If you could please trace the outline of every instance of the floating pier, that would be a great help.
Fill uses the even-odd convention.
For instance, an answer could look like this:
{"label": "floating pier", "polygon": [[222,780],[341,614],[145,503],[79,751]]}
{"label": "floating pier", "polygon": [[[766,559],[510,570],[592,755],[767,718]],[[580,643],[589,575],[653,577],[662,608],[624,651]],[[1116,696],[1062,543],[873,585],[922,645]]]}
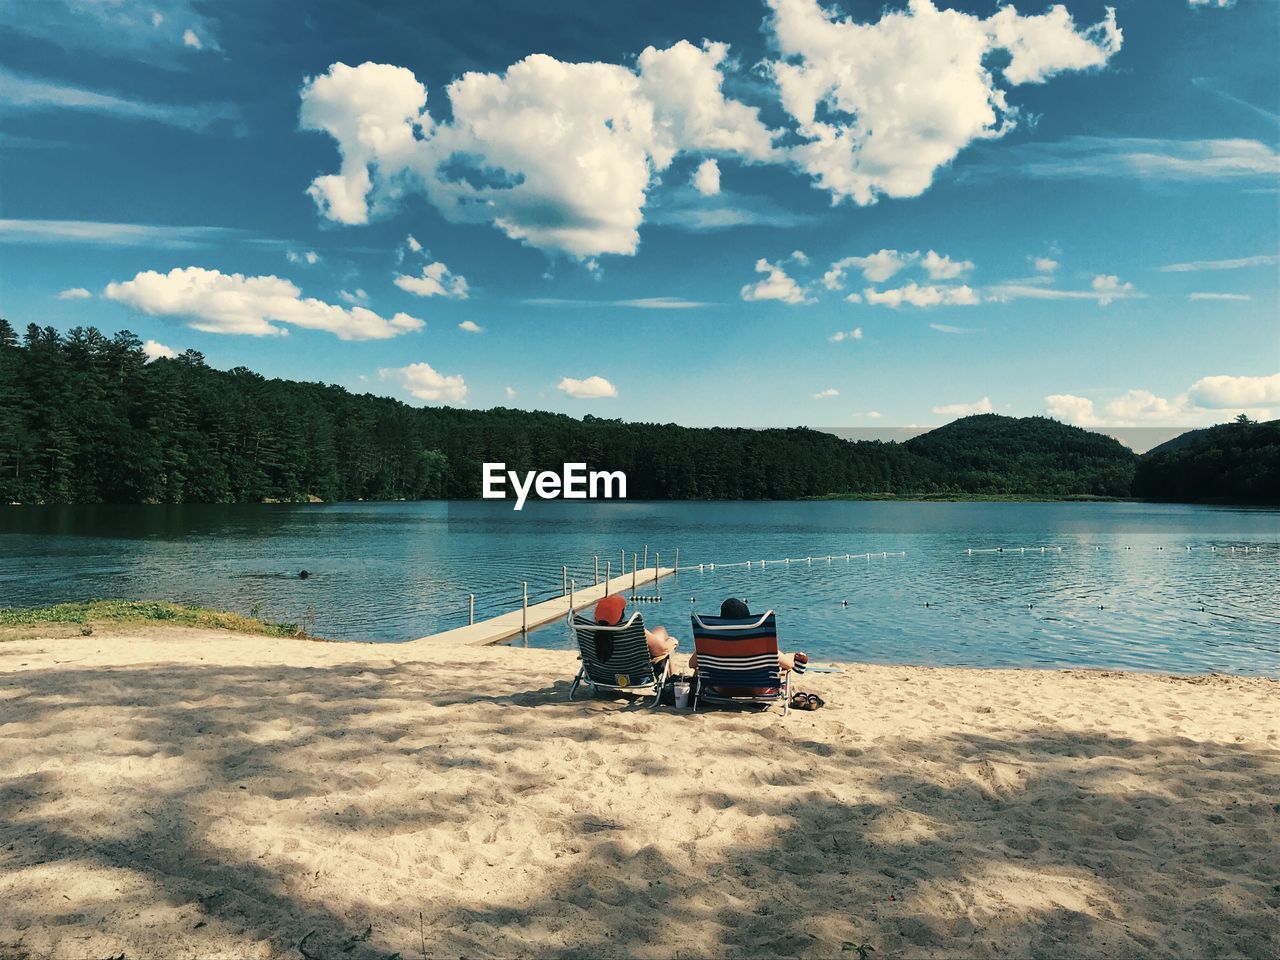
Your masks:
{"label": "floating pier", "polygon": [[640,570],[613,577],[608,582],[581,588],[574,588],[570,594],[525,607],[521,606],[512,611],[480,622],[434,634],[414,642],[448,643],[469,646],[492,645],[521,635],[538,627],[566,618],[571,608],[576,611],[592,606],[606,595],[627,592],[633,588],[656,582],[675,573],[674,567],[655,567]]}

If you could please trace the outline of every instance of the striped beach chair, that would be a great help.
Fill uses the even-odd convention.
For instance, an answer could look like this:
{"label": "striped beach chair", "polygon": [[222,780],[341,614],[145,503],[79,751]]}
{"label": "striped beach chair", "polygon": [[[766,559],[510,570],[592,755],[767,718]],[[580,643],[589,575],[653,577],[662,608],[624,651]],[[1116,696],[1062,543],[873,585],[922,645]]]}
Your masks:
{"label": "striped beach chair", "polygon": [[[658,704],[662,690],[671,671],[671,656],[666,657],[658,666],[652,661],[646,639],[643,619],[637,610],[624,622],[617,625],[599,625],[589,618],[574,615],[572,624],[580,649],[581,667],[570,688],[569,697],[572,701],[579,685],[585,681],[597,690],[639,694],[654,697],[653,706]],[[608,657],[603,656],[607,645],[600,643],[606,638],[612,641]]]}
{"label": "striped beach chair", "polygon": [[697,686],[693,706],[696,711],[699,700],[720,703],[783,703],[785,715],[790,713],[790,672],[784,673],[779,668],[776,614],[771,610],[762,615],[739,619],[692,614],[692,626],[697,662]]}

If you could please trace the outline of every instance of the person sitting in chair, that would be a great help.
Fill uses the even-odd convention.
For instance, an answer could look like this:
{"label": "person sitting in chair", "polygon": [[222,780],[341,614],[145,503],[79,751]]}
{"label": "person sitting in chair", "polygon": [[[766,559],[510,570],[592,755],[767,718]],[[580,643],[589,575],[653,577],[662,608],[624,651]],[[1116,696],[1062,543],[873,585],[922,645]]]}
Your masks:
{"label": "person sitting in chair", "polygon": [[[646,640],[656,676],[661,673],[663,661],[673,653],[678,645],[678,640],[669,636],[665,626],[656,626],[651,630],[646,627],[645,632]],[[622,622],[626,604],[625,598],[615,594],[601,599],[594,608],[593,619],[596,624],[604,626],[616,626]],[[606,661],[612,657],[612,638],[607,632],[597,631],[596,643],[597,651],[602,659]]]}
{"label": "person sitting in chair", "polygon": [[[726,619],[745,620],[752,616],[746,602],[735,598],[728,598],[722,603],[720,616]],[[808,661],[807,654],[800,652],[791,654],[778,651],[780,673],[785,674],[791,671],[802,673]],[[769,692],[764,690],[749,690],[747,691],[731,691],[731,695],[754,694],[761,694]],[[697,653],[690,655],[689,669],[696,674],[697,670]]]}

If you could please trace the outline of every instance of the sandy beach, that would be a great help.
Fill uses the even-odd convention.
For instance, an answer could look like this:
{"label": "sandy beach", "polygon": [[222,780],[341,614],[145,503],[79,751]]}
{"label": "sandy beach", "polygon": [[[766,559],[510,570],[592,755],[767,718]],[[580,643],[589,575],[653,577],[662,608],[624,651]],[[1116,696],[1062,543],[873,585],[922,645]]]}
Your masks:
{"label": "sandy beach", "polygon": [[0,956],[7,958],[167,957],[854,956],[863,944],[871,957],[1280,956],[1280,682],[1262,679],[862,666],[802,679],[829,704],[815,713],[651,710],[616,700],[567,701],[573,654],[525,649],[323,643],[194,630],[125,627],[5,638],[0,647]]}

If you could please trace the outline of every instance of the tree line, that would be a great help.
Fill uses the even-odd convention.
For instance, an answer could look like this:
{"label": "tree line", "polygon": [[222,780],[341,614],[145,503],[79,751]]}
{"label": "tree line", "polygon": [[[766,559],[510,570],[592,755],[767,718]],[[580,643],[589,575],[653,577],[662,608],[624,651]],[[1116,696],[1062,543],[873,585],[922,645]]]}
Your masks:
{"label": "tree line", "polygon": [[1041,418],[969,417],[906,442],[849,441],[809,429],[696,428],[506,409],[417,408],[386,397],[354,394],[338,386],[266,378],[246,368],[213,369],[196,350],[149,361],[137,336],[125,330],[110,337],[92,327],[60,332],[33,324],[21,335],[0,319],[0,503],[212,503],[319,500],[464,499],[480,496],[482,462],[502,461],[521,473],[581,461],[593,469],[623,470],[628,476],[628,496],[637,499],[790,499],[834,495],[922,495],[1127,496],[1138,458],[1113,439]]}

